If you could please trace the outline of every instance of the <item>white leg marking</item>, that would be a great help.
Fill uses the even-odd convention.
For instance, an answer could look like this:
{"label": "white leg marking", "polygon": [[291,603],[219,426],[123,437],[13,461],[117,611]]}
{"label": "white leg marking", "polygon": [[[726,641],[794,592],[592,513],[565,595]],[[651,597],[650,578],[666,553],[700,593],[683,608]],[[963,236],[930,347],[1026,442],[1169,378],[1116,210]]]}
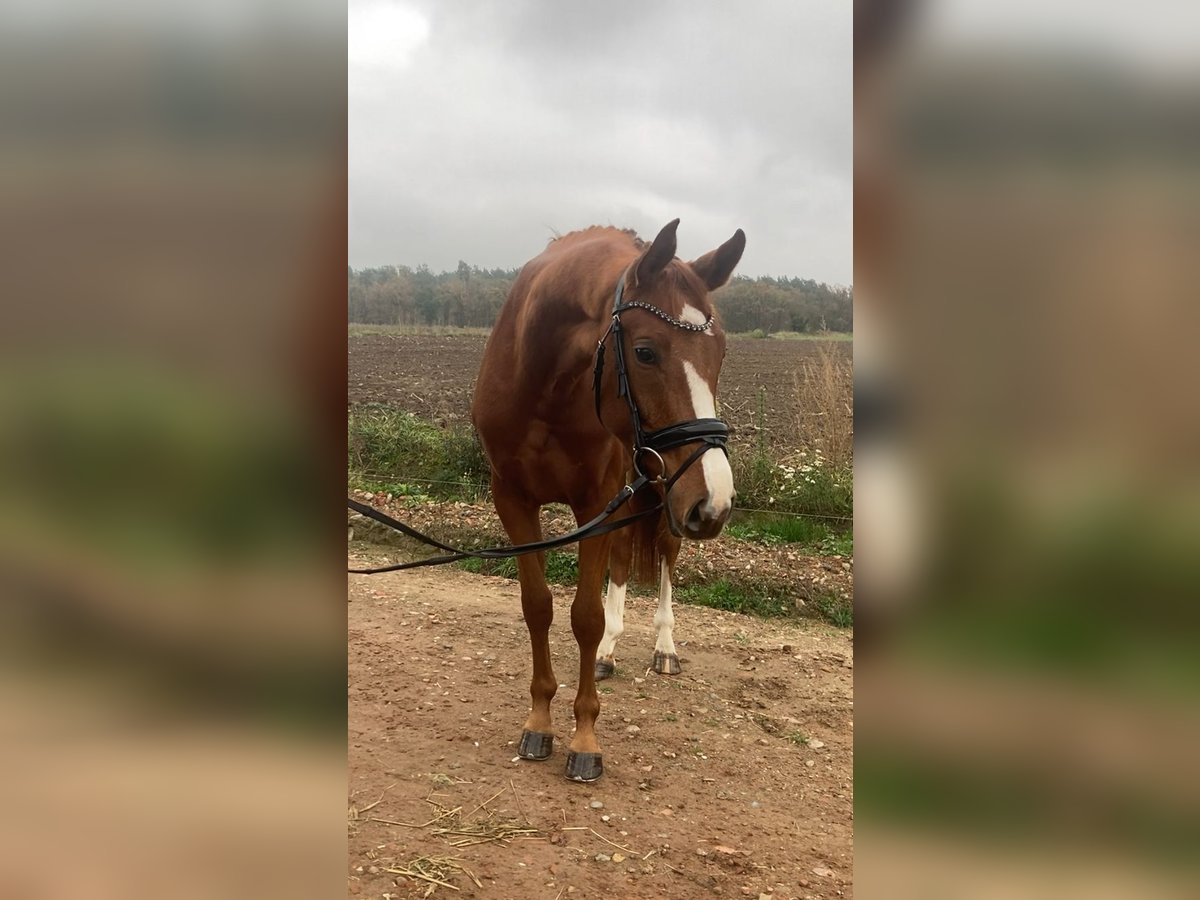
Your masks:
{"label": "white leg marking", "polygon": [[[731,508],[734,490],[732,472],[726,455],[714,449],[702,454],[700,461],[708,490],[708,496],[705,512],[714,518],[724,514]],[[691,396],[694,414],[698,418],[716,418],[715,399],[707,383],[690,362],[685,360],[683,365]]]}
{"label": "white leg marking", "polygon": [[672,590],[669,567],[665,558],[661,560],[659,604],[652,622],[657,630],[656,652],[672,655],[676,653],[673,637],[674,618],[671,604]]}
{"label": "white leg marking", "polygon": [[611,658],[614,652],[617,639],[623,632],[623,621],[626,593],[626,584],[615,585],[610,578],[605,601],[605,633],[599,645],[597,653],[598,658]]}

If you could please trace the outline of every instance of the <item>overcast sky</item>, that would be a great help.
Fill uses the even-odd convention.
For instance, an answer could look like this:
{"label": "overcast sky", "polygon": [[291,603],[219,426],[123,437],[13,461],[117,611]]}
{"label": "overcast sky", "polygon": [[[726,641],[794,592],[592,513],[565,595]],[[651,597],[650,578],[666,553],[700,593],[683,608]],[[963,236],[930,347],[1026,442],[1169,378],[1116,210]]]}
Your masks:
{"label": "overcast sky", "polygon": [[671,218],[680,217],[679,256],[689,260],[718,245],[741,226],[749,238],[739,272],[748,275],[795,275],[848,286],[852,279],[851,3],[844,0],[725,2],[616,2],[349,0],[349,262],[354,267],[427,264],[435,271],[454,269],[460,259],[484,268],[519,266],[540,251],[552,235],[595,223],[632,227],[649,240]]}

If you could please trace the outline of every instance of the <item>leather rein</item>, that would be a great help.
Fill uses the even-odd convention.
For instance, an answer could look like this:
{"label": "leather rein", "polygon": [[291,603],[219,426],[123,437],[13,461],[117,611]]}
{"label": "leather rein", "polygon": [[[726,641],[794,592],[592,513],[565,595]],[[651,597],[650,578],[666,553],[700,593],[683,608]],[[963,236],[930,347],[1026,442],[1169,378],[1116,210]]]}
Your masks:
{"label": "leather rein", "polygon": [[[351,574],[373,574],[450,563],[467,558],[498,559],[545,551],[624,528],[663,509],[666,495],[686,470],[710,449],[718,448],[727,454],[728,427],[721,419],[705,418],[689,420],[649,432],[644,431],[640,412],[631,391],[623,341],[622,314],[632,309],[640,309],[652,313],[677,328],[695,332],[706,332],[714,321],[711,314],[703,324],[683,322],[655,306],[635,300],[623,302],[625,274],[618,280],[609,327],[597,344],[593,383],[596,413],[600,421],[601,387],[608,339],[613,338],[619,397],[625,398],[629,411],[633,434],[633,466],[636,479],[624,486],[599,515],[564,535],[536,542],[476,550],[454,547],[422,533],[384,513],[358,501],[348,498],[348,508],[430,546],[446,551],[446,555],[380,567],[348,570]],[[614,521],[607,521],[638,492],[649,484],[663,484],[663,496],[651,507]],[[666,478],[662,452],[693,443],[700,444],[670,477]],[[658,461],[658,474],[650,475],[642,468],[643,458],[650,454]]]}

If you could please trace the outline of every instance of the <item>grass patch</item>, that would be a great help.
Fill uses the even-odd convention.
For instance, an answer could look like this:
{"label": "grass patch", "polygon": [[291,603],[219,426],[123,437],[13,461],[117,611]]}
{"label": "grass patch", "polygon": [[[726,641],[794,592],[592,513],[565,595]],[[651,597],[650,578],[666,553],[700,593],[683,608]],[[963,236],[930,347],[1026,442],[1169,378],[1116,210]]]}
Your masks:
{"label": "grass patch", "polygon": [[765,393],[760,391],[756,416],[757,439],[752,446],[730,446],[729,453],[734,482],[737,487],[740,508],[775,511],[848,522],[853,517],[853,470],[850,460],[835,464],[821,448],[822,441],[811,448],[801,450],[781,460],[769,445]]}
{"label": "grass patch", "polygon": [[816,596],[811,603],[825,621],[838,627],[845,628],[852,627],[854,618],[852,602],[831,591],[826,591]]}
{"label": "grass patch", "polygon": [[474,574],[492,575],[514,579],[518,578],[518,569],[515,557],[495,560],[491,559],[468,558],[453,564],[458,567]]}
{"label": "grass patch", "polygon": [[786,735],[786,739],[790,742],[797,745],[807,745],[811,739],[808,735],[800,731],[794,731]]}
{"label": "grass patch", "polygon": [[828,519],[834,522],[853,519],[853,472],[850,466],[838,467],[830,465],[815,452],[810,460],[807,452],[783,461],[778,461],[764,445],[752,448],[730,446],[730,460],[738,496],[738,507],[745,509],[776,511]]}
{"label": "grass patch", "polygon": [[412,496],[416,492],[436,497],[456,499],[478,499],[486,494],[491,471],[473,430],[468,428],[442,428],[410,414],[375,404],[364,404],[350,410],[348,418],[348,445],[349,479],[352,487]]}
{"label": "grass patch", "polygon": [[674,588],[674,597],[682,602],[717,609],[769,618],[793,617],[796,613],[794,603],[787,596],[756,587],[736,584],[724,578],[709,583],[680,585]]}
{"label": "grass patch", "polygon": [[733,537],[766,545],[795,544],[802,548],[821,555],[839,555],[848,557],[853,555],[853,535],[851,530],[824,521],[787,515],[747,514],[739,521],[733,522],[726,526],[725,533]]}
{"label": "grass patch", "polygon": [[[575,585],[578,580],[578,558],[576,554],[554,551],[547,553],[546,578],[549,583],[567,585]],[[516,580],[518,576],[518,567],[516,558],[488,559],[468,558],[455,564],[460,568],[475,574],[493,575]]]}

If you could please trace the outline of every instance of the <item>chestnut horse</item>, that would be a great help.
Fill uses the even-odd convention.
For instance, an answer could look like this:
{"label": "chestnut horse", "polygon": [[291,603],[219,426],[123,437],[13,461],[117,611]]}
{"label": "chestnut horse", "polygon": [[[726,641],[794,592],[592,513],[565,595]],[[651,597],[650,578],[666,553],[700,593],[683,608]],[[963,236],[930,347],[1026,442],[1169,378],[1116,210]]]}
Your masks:
{"label": "chestnut horse", "polygon": [[[631,231],[596,226],[559,237],[521,270],[501,310],[484,351],[471,414],[492,471],[491,486],[496,510],[513,544],[541,541],[540,506],[555,502],[568,504],[579,523],[588,522],[612,505],[632,470],[645,477],[629,504],[645,513],[661,503],[659,511],[641,518],[618,543],[626,569],[659,574],[660,533],[692,539],[716,538],[730,514],[734,493],[730,467],[724,453],[725,425],[715,418],[715,392],[727,342],[707,294],[727,281],[742,255],[746,239],[740,228],[725,244],[689,263],[675,259],[677,219],[665,226],[649,246]],[[614,538],[611,532],[580,541],[578,582],[570,620],[581,655],[574,710],[576,727],[565,767],[568,779],[591,782],[602,775],[601,751],[594,727],[600,708],[595,682],[598,647],[606,630],[602,587]],[[552,597],[544,576],[544,552],[518,556],[522,607],[532,646],[531,710],[524,726],[518,754],[525,759],[546,759],[553,750],[550,704],[558,685],[551,663],[548,634],[553,615]],[[606,346],[616,362],[604,367]]]}

